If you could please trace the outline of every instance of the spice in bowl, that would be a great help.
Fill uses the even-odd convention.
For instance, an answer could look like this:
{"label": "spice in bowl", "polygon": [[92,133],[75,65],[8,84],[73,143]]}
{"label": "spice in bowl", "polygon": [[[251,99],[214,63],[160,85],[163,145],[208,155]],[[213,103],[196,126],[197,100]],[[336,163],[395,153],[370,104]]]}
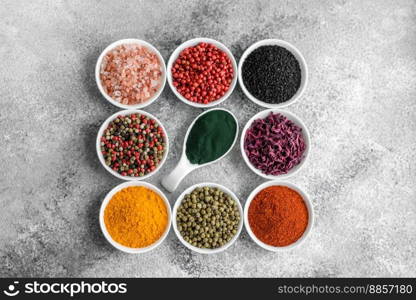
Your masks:
{"label": "spice in bowl", "polygon": [[202,42],[194,46],[186,48],[182,51],[174,62],[171,70],[172,74],[173,85],[180,94],[189,101],[202,104],[207,104],[217,100],[224,96],[230,87],[234,76],[234,69],[230,57],[223,51],[214,45],[209,43]]}
{"label": "spice in bowl", "polygon": [[299,164],[303,160],[306,146],[301,127],[298,126],[292,121],[282,114],[271,112],[266,118],[254,120],[249,128],[246,132],[244,139],[244,151],[249,161],[253,166],[264,174],[276,176],[288,173],[292,169]]}
{"label": "spice in bowl", "polygon": [[247,56],[242,65],[242,77],[244,86],[251,95],[260,101],[271,104],[278,104],[283,103],[291,99],[297,92],[301,85],[302,76],[301,68],[299,62],[292,52],[283,47],[276,45],[265,45],[257,48]]}
{"label": "spice in bowl", "polygon": [[235,119],[229,112],[222,110],[213,110],[204,114],[195,121],[189,133],[186,143],[186,155],[189,161],[193,164],[204,164],[216,160],[225,154],[233,144],[237,133],[237,125]]}
{"label": "spice in bowl", "polygon": [[220,189],[215,187],[204,186],[195,188],[191,193],[186,195],[177,209],[176,220],[177,228],[180,234],[186,242],[197,248],[214,249],[222,247],[231,241],[234,236],[238,233],[241,218],[239,208],[237,202],[231,196]]}
{"label": "spice in bowl", "polygon": [[302,237],[305,232],[308,225],[309,219],[308,209],[302,196],[296,191],[286,186],[269,186],[258,193],[251,202],[248,209],[248,220],[250,228],[254,235],[262,242],[268,245],[276,247],[284,247],[293,244]]}
{"label": "spice in bowl", "polygon": [[161,88],[163,84],[163,70],[162,63],[156,53],[148,47],[138,44],[122,44],[108,51],[103,58],[100,68],[100,76],[101,84],[106,94],[119,103],[127,105],[134,105],[144,103],[153,97]]}
{"label": "spice in bowl", "polygon": [[119,174],[123,176],[136,177],[142,177],[154,171],[159,166],[163,159],[167,148],[165,133],[161,125],[155,119],[140,113],[134,113],[129,115],[120,115],[110,122],[104,132],[100,141],[101,151],[106,165]]}
{"label": "spice in bowl", "polygon": [[145,248],[157,242],[165,233],[169,223],[168,209],[162,197],[156,192],[149,188],[142,186],[130,186],[118,191],[110,200],[104,210],[104,223],[107,231],[114,241],[126,247],[133,248]]}

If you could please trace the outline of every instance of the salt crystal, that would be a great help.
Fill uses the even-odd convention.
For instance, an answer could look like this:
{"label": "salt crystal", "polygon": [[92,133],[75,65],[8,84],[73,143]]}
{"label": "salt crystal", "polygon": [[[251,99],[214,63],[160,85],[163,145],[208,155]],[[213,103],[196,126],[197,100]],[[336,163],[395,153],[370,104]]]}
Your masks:
{"label": "salt crystal", "polygon": [[155,80],[151,80],[151,86],[154,87],[158,86],[159,82],[160,81]]}
{"label": "salt crystal", "polygon": [[161,86],[161,79],[162,75],[161,68],[161,63],[156,54],[146,47],[135,44],[129,44],[119,46],[110,51],[103,59],[100,69],[100,78],[105,89],[112,98],[124,104],[135,104],[148,101],[158,90]]}

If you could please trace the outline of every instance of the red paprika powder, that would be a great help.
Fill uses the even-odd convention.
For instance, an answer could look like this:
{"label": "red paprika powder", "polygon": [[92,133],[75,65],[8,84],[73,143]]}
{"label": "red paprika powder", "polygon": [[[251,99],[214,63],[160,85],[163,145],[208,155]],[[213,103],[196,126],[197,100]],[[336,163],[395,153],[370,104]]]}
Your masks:
{"label": "red paprika powder", "polygon": [[295,242],[302,236],[305,231],[309,221],[308,209],[301,195],[291,188],[284,186],[270,186],[260,191],[251,202],[248,211],[248,218],[250,227],[255,236],[264,243],[273,246],[280,247],[287,246]]}

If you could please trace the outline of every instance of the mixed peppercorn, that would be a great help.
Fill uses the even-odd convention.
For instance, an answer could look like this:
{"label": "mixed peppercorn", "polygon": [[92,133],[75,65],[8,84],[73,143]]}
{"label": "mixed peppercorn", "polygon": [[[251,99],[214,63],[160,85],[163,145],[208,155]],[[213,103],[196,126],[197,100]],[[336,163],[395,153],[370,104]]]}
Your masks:
{"label": "mixed peppercorn", "polygon": [[228,91],[232,82],[234,75],[234,70],[231,60],[226,53],[214,45],[207,43],[200,43],[195,46],[189,47],[183,50],[173,64],[172,70],[173,84],[180,94],[190,101],[198,103],[207,104],[220,98]]}
{"label": "mixed peppercorn", "polygon": [[162,160],[164,156],[166,144],[165,141],[165,134],[161,126],[153,119],[141,114],[137,113],[124,116],[120,115],[111,122],[109,124],[101,138],[101,149],[106,165],[123,176],[140,177],[150,173],[155,170]]}
{"label": "mixed peppercorn", "polygon": [[235,200],[229,195],[218,188],[204,186],[196,188],[189,194],[185,196],[178,209],[176,219],[178,229],[184,240],[195,247],[212,249],[222,247],[227,243],[237,234],[241,218],[238,206]]}

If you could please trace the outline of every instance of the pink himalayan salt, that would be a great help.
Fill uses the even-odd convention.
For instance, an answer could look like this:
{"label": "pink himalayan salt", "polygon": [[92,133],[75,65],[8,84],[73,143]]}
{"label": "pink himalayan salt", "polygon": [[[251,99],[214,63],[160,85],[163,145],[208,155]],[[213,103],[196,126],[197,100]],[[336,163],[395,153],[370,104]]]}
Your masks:
{"label": "pink himalayan salt", "polygon": [[162,82],[162,72],[161,63],[157,55],[152,51],[146,47],[138,44],[125,44],[116,47],[108,52],[103,59],[100,71],[100,78],[105,92],[113,99],[123,104],[132,105],[146,102],[161,88]]}

